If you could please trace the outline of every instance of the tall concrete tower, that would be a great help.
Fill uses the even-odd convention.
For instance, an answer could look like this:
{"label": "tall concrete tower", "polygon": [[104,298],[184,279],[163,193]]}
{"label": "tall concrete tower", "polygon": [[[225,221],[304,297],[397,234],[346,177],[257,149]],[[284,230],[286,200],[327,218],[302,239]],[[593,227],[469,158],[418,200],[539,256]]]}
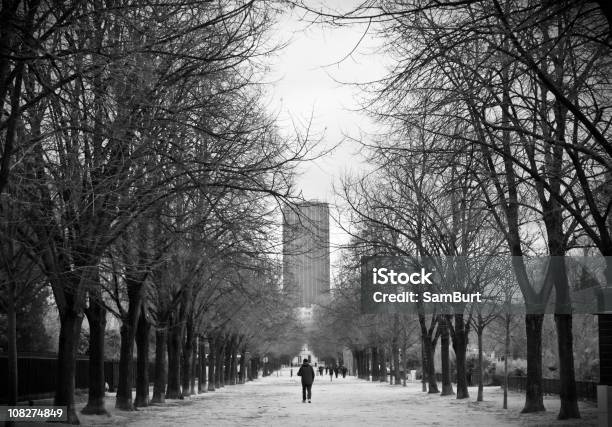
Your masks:
{"label": "tall concrete tower", "polygon": [[283,287],[295,297],[296,307],[310,307],[319,295],[328,293],[330,288],[330,260],[329,237],[329,208],[326,203],[309,201],[284,209],[283,244]]}

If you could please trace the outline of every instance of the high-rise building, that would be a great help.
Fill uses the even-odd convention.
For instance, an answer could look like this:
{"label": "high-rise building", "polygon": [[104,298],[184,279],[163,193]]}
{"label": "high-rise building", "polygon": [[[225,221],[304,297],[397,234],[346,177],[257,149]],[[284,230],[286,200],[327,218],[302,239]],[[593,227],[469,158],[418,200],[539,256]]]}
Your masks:
{"label": "high-rise building", "polygon": [[330,288],[330,260],[329,237],[329,209],[327,204],[313,201],[294,205],[284,210],[283,240],[283,286],[286,291],[294,295],[297,307],[310,307],[320,295],[328,293]]}

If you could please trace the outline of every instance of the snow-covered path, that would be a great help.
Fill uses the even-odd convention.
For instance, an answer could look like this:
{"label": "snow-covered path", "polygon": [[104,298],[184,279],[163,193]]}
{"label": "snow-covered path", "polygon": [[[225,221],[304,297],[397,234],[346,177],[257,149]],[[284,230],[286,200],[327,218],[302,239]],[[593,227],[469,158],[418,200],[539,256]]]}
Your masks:
{"label": "snow-covered path", "polygon": [[313,404],[302,403],[299,377],[289,378],[289,369],[284,369],[280,373],[242,385],[228,386],[216,391],[199,395],[183,401],[172,401],[163,406],[154,406],[130,413],[113,410],[114,399],[107,399],[107,406],[112,412],[112,418],[80,416],[83,425],[122,425],[134,427],[171,426],[200,426],[204,425],[221,426],[346,426],[369,425],[384,426],[388,425],[475,426],[557,425],[595,425],[595,409],[592,405],[580,406],[586,419],[570,422],[560,423],[555,421],[555,413],[558,408],[557,398],[552,397],[546,401],[548,413],[535,415],[519,415],[523,397],[515,393],[511,393],[510,410],[506,411],[501,408],[501,391],[497,388],[485,388],[485,402],[475,403],[476,389],[470,389],[471,399],[459,401],[452,396],[444,397],[422,393],[420,383],[410,384],[406,387],[368,382],[351,377],[334,379],[330,384],[329,376],[317,377],[313,389]]}

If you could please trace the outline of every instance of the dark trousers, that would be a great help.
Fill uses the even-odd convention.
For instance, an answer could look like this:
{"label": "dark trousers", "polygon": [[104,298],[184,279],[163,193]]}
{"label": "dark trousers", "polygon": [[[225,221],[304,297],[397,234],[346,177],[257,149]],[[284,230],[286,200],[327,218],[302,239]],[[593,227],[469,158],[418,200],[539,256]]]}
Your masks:
{"label": "dark trousers", "polygon": [[306,400],[307,397],[309,401],[310,400],[312,395],[312,384],[302,384],[302,388],[303,400]]}

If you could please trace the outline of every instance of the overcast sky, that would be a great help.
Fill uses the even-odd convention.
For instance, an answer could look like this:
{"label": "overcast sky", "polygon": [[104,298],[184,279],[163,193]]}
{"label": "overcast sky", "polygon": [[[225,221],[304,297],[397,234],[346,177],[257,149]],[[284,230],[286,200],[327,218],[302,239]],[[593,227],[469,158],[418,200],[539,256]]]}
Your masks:
{"label": "overcast sky", "polygon": [[[384,75],[384,59],[379,53],[378,43],[372,34],[367,34],[359,44],[367,27],[360,25],[329,28],[321,25],[310,25],[301,19],[304,12],[297,8],[284,14],[274,34],[278,39],[289,43],[273,60],[269,77],[273,82],[269,91],[271,97],[270,108],[279,115],[281,126],[288,134],[294,133],[293,122],[305,124],[313,117],[312,127],[315,135],[322,136],[324,146],[331,147],[340,144],[332,153],[318,160],[303,164],[297,185],[306,199],[314,199],[329,202],[332,209],[335,199],[333,186],[339,187],[340,178],[344,175],[362,170],[364,166],[358,153],[359,145],[346,139],[342,144],[343,135],[359,136],[361,129],[370,132],[375,130],[375,124],[365,114],[358,112],[360,95],[358,88],[339,82],[369,82]],[[332,221],[330,225],[332,249],[347,238]]]}

